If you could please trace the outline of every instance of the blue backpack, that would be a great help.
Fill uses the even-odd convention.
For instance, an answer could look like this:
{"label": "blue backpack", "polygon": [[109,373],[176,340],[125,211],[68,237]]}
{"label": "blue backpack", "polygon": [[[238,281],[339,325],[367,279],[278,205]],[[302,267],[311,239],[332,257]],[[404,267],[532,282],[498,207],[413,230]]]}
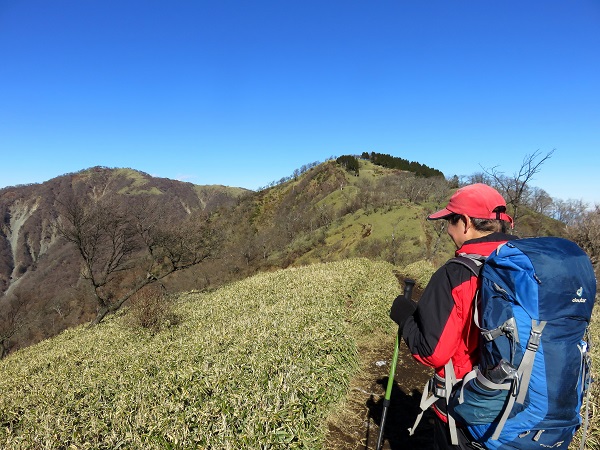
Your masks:
{"label": "blue backpack", "polygon": [[[596,294],[596,279],[589,257],[580,247],[566,239],[550,237],[513,240],[501,245],[487,258],[463,255],[451,260],[467,266],[479,277],[480,285],[475,321],[481,331],[480,364],[454,386],[451,374],[447,398],[450,413],[454,420],[467,426],[473,437],[488,449],[567,449],[581,422],[580,410],[590,381],[590,359],[588,353],[587,333]],[[454,373],[450,363],[446,373]]]}

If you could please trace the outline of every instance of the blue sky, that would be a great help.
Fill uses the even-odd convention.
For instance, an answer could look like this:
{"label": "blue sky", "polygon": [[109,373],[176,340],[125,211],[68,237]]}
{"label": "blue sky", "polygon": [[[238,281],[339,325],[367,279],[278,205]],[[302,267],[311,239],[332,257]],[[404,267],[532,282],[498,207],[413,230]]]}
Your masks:
{"label": "blue sky", "polygon": [[600,0],[406,1],[363,1],[97,0],[0,0],[0,186],[39,182],[93,166],[130,167],[155,175],[202,184],[220,184],[256,189],[288,175],[305,164],[335,156],[375,151],[417,161],[451,175],[469,175],[493,166],[509,175],[518,170],[526,154],[555,152],[532,182],[555,198],[600,202]]}

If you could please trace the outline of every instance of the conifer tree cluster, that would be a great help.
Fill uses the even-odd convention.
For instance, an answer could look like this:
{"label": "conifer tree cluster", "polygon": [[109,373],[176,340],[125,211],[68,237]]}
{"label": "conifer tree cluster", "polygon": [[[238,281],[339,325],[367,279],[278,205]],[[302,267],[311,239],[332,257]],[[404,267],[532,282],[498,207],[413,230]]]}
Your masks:
{"label": "conifer tree cluster", "polygon": [[359,165],[358,160],[356,157],[349,155],[344,155],[337,158],[336,162],[344,167],[349,172],[353,172],[357,176],[359,176]]}
{"label": "conifer tree cluster", "polygon": [[377,165],[392,169],[396,169],[408,171],[414,173],[415,175],[427,178],[430,177],[435,177],[439,176],[444,177],[444,175],[441,171],[429,167],[423,164],[417,162],[409,161],[405,159],[389,155],[372,152],[371,153],[363,152],[361,156],[362,159],[368,160]]}

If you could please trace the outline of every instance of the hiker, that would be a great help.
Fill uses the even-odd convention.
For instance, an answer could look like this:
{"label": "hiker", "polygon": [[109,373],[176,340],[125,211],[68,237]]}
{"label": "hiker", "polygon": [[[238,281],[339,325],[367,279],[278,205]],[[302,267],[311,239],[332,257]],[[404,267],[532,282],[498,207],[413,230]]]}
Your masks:
{"label": "hiker", "polygon": [[[478,362],[479,330],[474,322],[474,303],[478,282],[477,276],[466,266],[447,263],[436,271],[424,291],[418,303],[400,296],[395,299],[389,315],[399,326],[399,334],[404,340],[414,358],[421,363],[435,369],[435,389],[446,387],[444,366],[451,361],[457,379],[462,379]],[[516,236],[507,234],[508,228],[512,226],[513,220],[506,212],[506,202],[498,192],[488,185],[478,183],[465,186],[456,191],[445,208],[428,216],[429,220],[447,220],[447,232],[457,248],[456,255],[465,254],[488,256],[502,243],[516,239]],[[436,449],[464,449],[483,448],[480,444],[476,444],[466,428],[457,427],[458,445],[451,445],[445,399],[441,398],[433,403],[434,414],[434,444]]]}

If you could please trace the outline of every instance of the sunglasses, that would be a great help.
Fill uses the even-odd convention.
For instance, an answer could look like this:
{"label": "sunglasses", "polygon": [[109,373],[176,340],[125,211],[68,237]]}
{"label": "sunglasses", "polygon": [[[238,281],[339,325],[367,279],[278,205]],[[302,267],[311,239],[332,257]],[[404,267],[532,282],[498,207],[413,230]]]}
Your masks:
{"label": "sunglasses", "polygon": [[453,225],[457,224],[461,219],[463,216],[459,214],[453,214],[447,218],[448,222],[452,224]]}

